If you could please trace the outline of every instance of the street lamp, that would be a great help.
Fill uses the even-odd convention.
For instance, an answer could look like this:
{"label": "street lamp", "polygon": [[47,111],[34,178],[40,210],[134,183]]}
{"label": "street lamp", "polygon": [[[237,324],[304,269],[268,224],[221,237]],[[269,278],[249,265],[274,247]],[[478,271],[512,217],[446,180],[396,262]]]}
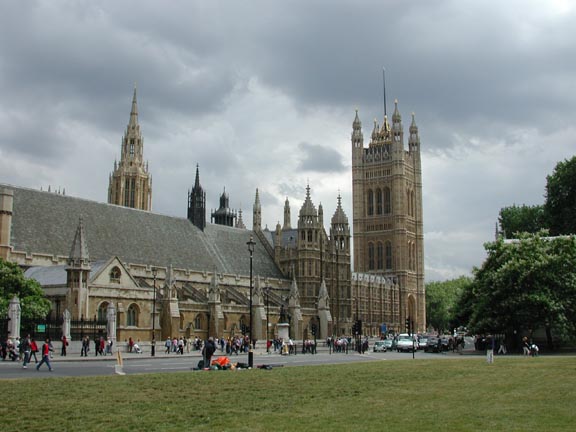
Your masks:
{"label": "street lamp", "polygon": [[153,281],[153,298],[152,321],[152,329],[151,352],[151,356],[155,356],[155,314],[156,292],[156,287],[157,269],[156,267],[152,267]]}
{"label": "street lamp", "polygon": [[266,300],[266,342],[267,352],[269,355],[270,351],[270,347],[269,328],[269,293],[271,289],[271,287],[267,286],[266,288],[265,286]]}
{"label": "street lamp", "polygon": [[248,363],[250,368],[254,367],[253,366],[253,341],[254,343],[253,334],[252,307],[253,278],[253,254],[255,247],[255,243],[252,236],[250,236],[250,240],[247,242],[248,250],[250,254],[250,282],[249,315],[249,326],[250,342],[248,358]]}

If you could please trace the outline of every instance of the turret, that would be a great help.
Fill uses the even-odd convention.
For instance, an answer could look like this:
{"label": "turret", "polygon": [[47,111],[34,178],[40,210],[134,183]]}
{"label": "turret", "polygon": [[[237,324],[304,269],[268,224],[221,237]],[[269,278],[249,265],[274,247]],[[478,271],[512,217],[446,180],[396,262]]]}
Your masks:
{"label": "turret", "polygon": [[201,230],[204,230],[206,223],[206,195],[199,181],[199,167],[197,163],[195,182],[192,190],[188,192],[188,213],[187,218],[197,227]]}
{"label": "turret", "polygon": [[71,247],[66,268],[67,276],[67,294],[66,296],[67,308],[76,317],[89,317],[88,302],[88,286],[89,276],[91,269],[86,238],[82,218],[80,218]]}
{"label": "turret", "polygon": [[418,128],[415,121],[415,115],[416,114],[412,113],[412,121],[409,130],[410,134],[409,139],[409,150],[412,152],[419,152],[420,150],[420,141],[418,132]]}
{"label": "turret", "polygon": [[290,230],[291,228],[291,221],[290,206],[289,201],[287,196],[286,199],[284,207],[284,223],[282,229],[285,230]]}

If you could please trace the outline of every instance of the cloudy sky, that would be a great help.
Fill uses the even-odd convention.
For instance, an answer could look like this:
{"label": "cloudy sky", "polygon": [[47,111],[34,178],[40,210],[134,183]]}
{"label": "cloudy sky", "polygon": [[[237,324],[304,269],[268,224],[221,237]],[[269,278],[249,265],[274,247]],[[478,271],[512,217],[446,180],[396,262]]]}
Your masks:
{"label": "cloudy sky", "polygon": [[529,0],[315,1],[25,1],[0,1],[0,182],[35,188],[66,189],[66,194],[103,202],[107,200],[108,177],[120,152],[120,142],[128,121],[133,88],[137,82],[140,124],[144,137],[144,153],[153,176],[153,211],[185,218],[188,190],[192,186],[197,163],[210,208],[215,208],[224,187],[229,194],[231,207],[244,210],[244,221],[251,228],[255,189],[259,187],[265,224],[272,228],[282,217],[283,201],[289,197],[294,225],[309,181],[314,204],[322,203],[328,222],[341,192],[345,211],[351,223],[351,127],[356,107],[362,120],[366,144],[375,118],[383,118],[382,70],[385,66],[388,108],[397,98],[406,129],[414,111],[422,142],[426,280],[442,280],[469,273],[484,260],[483,242],[492,240],[500,207],[516,204],[542,204],[546,178],[557,162],[576,154],[576,7],[568,0],[533,1]]}

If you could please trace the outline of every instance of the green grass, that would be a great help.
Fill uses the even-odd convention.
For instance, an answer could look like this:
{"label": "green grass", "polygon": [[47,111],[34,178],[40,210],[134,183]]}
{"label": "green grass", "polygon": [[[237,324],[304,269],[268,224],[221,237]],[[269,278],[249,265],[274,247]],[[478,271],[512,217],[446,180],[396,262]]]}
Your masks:
{"label": "green grass", "polygon": [[79,378],[58,378],[11,380],[2,381],[2,403],[0,407],[0,422],[14,430],[44,430],[186,431],[190,430],[281,431],[343,430],[348,431],[440,430],[461,431],[491,430],[500,431],[545,431],[574,430],[576,417],[576,360],[572,357],[540,357],[536,358],[497,358],[495,364],[487,365],[483,359],[385,361],[359,364],[280,368],[270,370],[221,371]]}

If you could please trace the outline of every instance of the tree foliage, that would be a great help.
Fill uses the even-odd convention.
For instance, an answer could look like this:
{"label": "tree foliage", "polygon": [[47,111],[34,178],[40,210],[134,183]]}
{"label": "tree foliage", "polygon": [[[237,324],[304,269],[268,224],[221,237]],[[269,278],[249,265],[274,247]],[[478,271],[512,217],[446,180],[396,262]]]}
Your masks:
{"label": "tree foliage", "polygon": [[472,279],[462,275],[460,278],[439,282],[431,282],[426,284],[426,310],[428,325],[441,332],[451,328],[452,324],[455,320],[457,302],[466,288],[472,283]]}
{"label": "tree foliage", "polygon": [[0,316],[7,313],[9,303],[16,295],[20,300],[21,312],[21,316],[25,318],[43,318],[48,314],[51,308],[50,301],[45,298],[43,291],[39,283],[32,279],[25,278],[23,273],[18,265],[0,259]]}
{"label": "tree foliage", "polygon": [[547,227],[544,206],[542,205],[529,206],[525,205],[519,206],[514,205],[509,207],[505,207],[500,210],[499,219],[500,230],[506,239],[516,238],[518,233],[535,233]]}
{"label": "tree foliage", "polygon": [[490,332],[498,332],[511,334],[514,330],[521,332],[531,332],[538,328],[546,328],[550,347],[552,334],[562,337],[573,336],[576,330],[576,246],[576,236],[552,238],[546,237],[546,231],[534,234],[521,234],[516,242],[506,242],[501,238],[495,242],[484,244],[488,255],[482,267],[474,269],[474,280],[459,301],[459,306],[468,318],[470,328],[479,333]]}
{"label": "tree foliage", "polygon": [[566,160],[557,164],[552,175],[547,176],[546,197],[545,208],[549,225],[550,231],[552,235],[565,235],[576,234],[576,155],[569,160]]}

